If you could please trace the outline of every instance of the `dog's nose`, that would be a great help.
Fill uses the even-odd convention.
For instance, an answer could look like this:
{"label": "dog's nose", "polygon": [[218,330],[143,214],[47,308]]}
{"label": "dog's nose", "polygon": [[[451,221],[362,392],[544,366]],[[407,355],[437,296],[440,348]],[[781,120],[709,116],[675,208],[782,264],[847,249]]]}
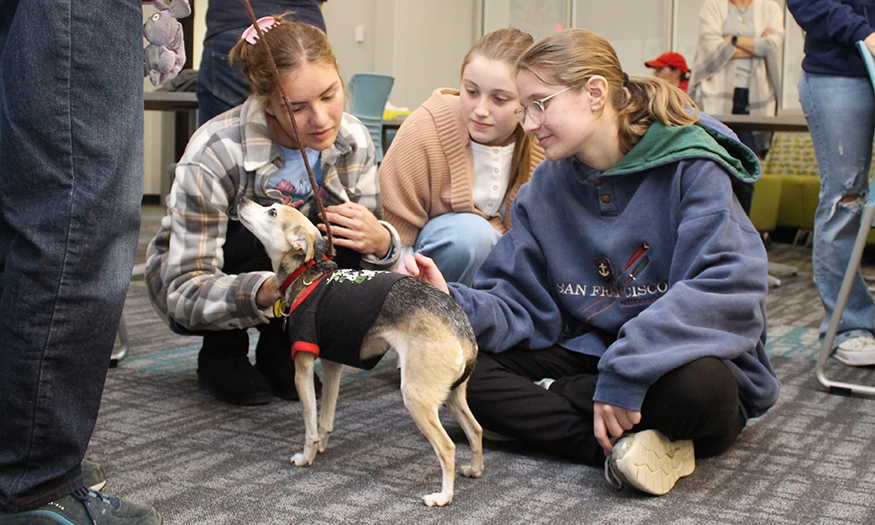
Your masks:
{"label": "dog's nose", "polygon": [[252,201],[246,197],[241,197],[241,198],[237,206],[238,211],[242,209],[246,206],[247,206],[254,202]]}

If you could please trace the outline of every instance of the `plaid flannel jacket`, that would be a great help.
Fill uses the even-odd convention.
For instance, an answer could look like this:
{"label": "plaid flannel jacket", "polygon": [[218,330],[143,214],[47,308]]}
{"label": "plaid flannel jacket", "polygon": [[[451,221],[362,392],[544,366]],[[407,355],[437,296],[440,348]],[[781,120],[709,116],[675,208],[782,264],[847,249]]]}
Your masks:
{"label": "plaid flannel jacket", "polygon": [[[266,189],[268,178],[285,164],[284,156],[274,145],[268,132],[265,115],[259,103],[249,98],[244,104],[209,121],[195,132],[176,168],[174,182],[167,200],[168,211],[162,222],[158,233],[148,246],[145,278],[149,297],[158,314],[173,328],[171,321],[188,330],[223,330],[248,327],[267,322],[272,314],[258,308],[254,299],[258,288],[273,273],[268,271],[230,275],[223,273],[223,247],[229,219],[237,219],[236,206],[243,196],[265,205],[281,201],[279,191]],[[321,163],[326,206],[351,201],[363,205],[381,219],[381,205],[377,175],[375,149],[365,126],[353,116],[345,114],[334,145],[322,152]],[[364,266],[387,269],[395,265],[395,259],[379,261],[372,255],[363,255]],[[393,243],[397,246],[397,233],[393,233]]]}

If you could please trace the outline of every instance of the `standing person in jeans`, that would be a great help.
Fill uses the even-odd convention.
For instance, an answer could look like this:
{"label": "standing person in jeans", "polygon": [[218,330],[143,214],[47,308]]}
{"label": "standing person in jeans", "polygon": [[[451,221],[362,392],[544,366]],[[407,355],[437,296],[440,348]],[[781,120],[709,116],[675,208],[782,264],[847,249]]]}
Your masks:
{"label": "standing person in jeans", "polygon": [[[865,0],[788,0],[787,5],[799,25],[806,33],[802,71],[798,85],[800,99],[808,124],[820,172],[819,204],[815,214],[813,253],[814,276],[825,311],[819,337],[825,337],[861,221],[863,206],[870,190],[868,181],[875,130],[875,96],[862,59],[855,47],[855,42],[863,40],[870,51],[875,51],[875,4]],[[875,304],[858,269],[835,340],[835,357],[845,365],[862,366],[875,364]]]}
{"label": "standing person in jeans", "polygon": [[[229,61],[230,52],[240,39],[241,34],[251,23],[248,14],[240,0],[209,0],[206,16],[206,32],[197,83],[198,113],[198,126],[202,125],[215,116],[243,103],[250,93],[248,81],[238,67],[232,66]],[[327,32],[321,9],[325,0],[251,0],[251,6],[256,18],[277,14],[286,14],[287,19],[307,23]]]}
{"label": "standing person in jeans", "polygon": [[139,1],[95,0],[83,5],[67,0],[8,0],[0,10],[0,276],[0,525],[44,523],[154,525],[162,522],[153,508],[100,494],[84,486],[81,464],[96,422],[107,369],[131,275],[139,231],[143,167],[143,79],[142,10]]}

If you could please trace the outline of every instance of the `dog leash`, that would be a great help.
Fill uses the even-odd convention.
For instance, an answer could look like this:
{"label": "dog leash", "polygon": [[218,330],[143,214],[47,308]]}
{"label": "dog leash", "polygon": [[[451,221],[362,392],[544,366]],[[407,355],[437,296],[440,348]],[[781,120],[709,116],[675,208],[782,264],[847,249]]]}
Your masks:
{"label": "dog leash", "polygon": [[[300,139],[297,124],[292,112],[291,105],[282,84],[270,47],[263,37],[263,31],[248,0],[242,0],[256,34],[250,37],[263,45],[270,62],[271,70],[293,128],[296,141],[305,165],[316,202],[322,216],[326,229],[328,244],[328,258],[333,259],[335,255],[331,226],[327,219],[326,211],[307,156],[305,148]],[[246,39],[251,45],[252,40]]]}

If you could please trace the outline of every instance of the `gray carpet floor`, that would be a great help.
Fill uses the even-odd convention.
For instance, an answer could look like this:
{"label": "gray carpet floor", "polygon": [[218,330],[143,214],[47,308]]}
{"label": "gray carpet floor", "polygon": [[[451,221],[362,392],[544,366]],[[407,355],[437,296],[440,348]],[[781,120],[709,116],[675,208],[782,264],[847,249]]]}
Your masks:
{"label": "gray carpet floor", "polygon": [[[398,373],[390,358],[372,373],[352,372],[344,375],[334,433],[327,449],[310,468],[295,468],[288,460],[301,446],[303,434],[299,404],[278,400],[266,406],[245,408],[223,405],[198,388],[195,373],[199,339],[172,335],[150,309],[142,282],[132,281],[124,314],[131,340],[130,354],[108,374],[101,411],[87,457],[104,465],[109,478],[108,493],[155,505],[168,524],[338,524],[518,524],[541,523],[644,524],[875,523],[875,401],[826,393],[815,381],[813,358],[817,350],[817,326],[823,313],[810,276],[810,250],[805,247],[775,244],[770,248],[770,260],[798,266],[797,276],[781,276],[782,284],[769,292],[769,352],[783,386],[778,404],[765,416],[751,421],[734,448],[720,457],[697,461],[697,472],[681,480],[667,496],[653,498],[629,489],[617,492],[605,484],[602,470],[568,463],[515,443],[485,442],[485,472],[479,480],[457,476],[455,500],[448,508],[427,508],[420,503],[420,496],[440,489],[440,467],[431,447],[412,422],[401,402]],[[457,468],[467,462],[470,450],[459,427],[447,412],[441,418],[457,445]],[[828,372],[837,379],[875,383],[874,370],[847,368],[833,362]],[[866,258],[864,268],[875,268]]]}

